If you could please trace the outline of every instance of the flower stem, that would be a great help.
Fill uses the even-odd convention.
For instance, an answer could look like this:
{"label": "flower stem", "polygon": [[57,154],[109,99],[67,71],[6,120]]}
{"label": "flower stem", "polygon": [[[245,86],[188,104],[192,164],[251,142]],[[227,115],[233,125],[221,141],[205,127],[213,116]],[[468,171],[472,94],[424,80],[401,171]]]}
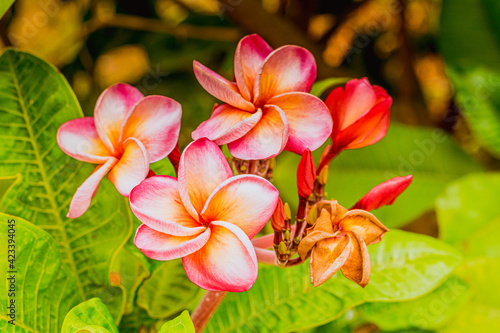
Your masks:
{"label": "flower stem", "polygon": [[195,329],[195,333],[201,333],[204,329],[206,325],[224,298],[227,292],[223,291],[207,291],[202,298],[193,312],[191,316]]}

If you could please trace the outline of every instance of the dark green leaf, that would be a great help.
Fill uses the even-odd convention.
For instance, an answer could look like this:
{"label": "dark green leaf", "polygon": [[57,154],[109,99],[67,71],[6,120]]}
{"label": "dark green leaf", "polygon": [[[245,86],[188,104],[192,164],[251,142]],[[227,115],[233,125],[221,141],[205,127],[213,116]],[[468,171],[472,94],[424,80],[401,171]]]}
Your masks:
{"label": "dark green leaf", "polygon": [[195,300],[201,289],[192,283],[187,277],[184,271],[181,260],[170,260],[162,263],[142,285],[138,291],[137,304],[141,307],[147,310],[148,314],[153,318],[166,318],[173,315],[186,308],[189,304]]}

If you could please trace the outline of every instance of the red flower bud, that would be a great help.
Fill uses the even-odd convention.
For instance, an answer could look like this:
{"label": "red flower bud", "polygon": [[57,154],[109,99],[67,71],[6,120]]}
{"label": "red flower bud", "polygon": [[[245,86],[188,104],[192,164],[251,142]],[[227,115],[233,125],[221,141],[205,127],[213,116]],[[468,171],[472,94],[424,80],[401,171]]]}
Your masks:
{"label": "red flower bud", "polygon": [[314,161],[311,151],[307,148],[303,153],[300,161],[298,165],[297,174],[297,185],[299,197],[304,198],[308,198],[311,194],[313,190],[316,173]]}
{"label": "red flower bud", "polygon": [[396,177],[386,181],[378,185],[373,188],[358,201],[351,209],[362,209],[368,211],[374,210],[386,205],[390,205],[393,204],[397,197],[409,186],[412,181],[413,175],[402,177]]}
{"label": "red flower bud", "polygon": [[284,230],[285,228],[285,215],[283,203],[280,197],[278,200],[274,213],[271,217],[271,225],[273,229],[273,230],[278,232]]}
{"label": "red flower bud", "polygon": [[327,98],[325,102],[331,113],[334,122],[333,129],[331,136],[332,142],[332,153],[338,154],[341,150],[360,148],[368,146],[377,142],[385,136],[387,132],[389,124],[389,115],[392,99],[383,88],[376,86],[372,86],[366,78],[361,79],[353,79],[346,84],[345,88],[341,87],[334,89]]}

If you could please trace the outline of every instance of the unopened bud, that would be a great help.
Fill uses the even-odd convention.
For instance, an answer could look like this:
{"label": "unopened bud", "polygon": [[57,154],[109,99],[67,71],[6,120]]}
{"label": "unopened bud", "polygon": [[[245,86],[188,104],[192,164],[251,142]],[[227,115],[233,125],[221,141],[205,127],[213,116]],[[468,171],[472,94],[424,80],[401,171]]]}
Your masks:
{"label": "unopened bud", "polygon": [[326,167],[323,167],[319,174],[318,179],[318,180],[321,185],[325,185],[327,183],[328,179],[328,166],[324,166]]}
{"label": "unopened bud", "polygon": [[311,193],[312,193],[314,185],[314,181],[316,176],[315,166],[311,151],[307,148],[302,155],[301,159],[298,165],[297,172],[297,186],[299,197],[304,198],[308,198]]}
{"label": "unopened bud", "polygon": [[374,210],[384,206],[393,204],[397,198],[410,184],[414,176],[410,175],[405,177],[396,177],[388,180],[378,185],[373,188],[358,201],[351,209],[360,209],[368,211]]}
{"label": "unopened bud", "polygon": [[281,231],[286,228],[285,227],[285,216],[283,204],[281,199],[279,198],[274,212],[272,216],[271,217],[271,225],[274,231]]}
{"label": "unopened bud", "polygon": [[292,216],[290,207],[288,203],[286,203],[283,205],[284,209],[284,216],[286,220],[291,220],[291,216]]}
{"label": "unopened bud", "polygon": [[308,214],[307,219],[307,223],[310,225],[314,225],[318,217],[318,209],[316,205],[314,205],[314,206],[310,208]]}
{"label": "unopened bud", "polygon": [[286,255],[288,253],[288,249],[286,244],[283,240],[282,243],[281,241],[278,247],[278,253],[281,255]]}

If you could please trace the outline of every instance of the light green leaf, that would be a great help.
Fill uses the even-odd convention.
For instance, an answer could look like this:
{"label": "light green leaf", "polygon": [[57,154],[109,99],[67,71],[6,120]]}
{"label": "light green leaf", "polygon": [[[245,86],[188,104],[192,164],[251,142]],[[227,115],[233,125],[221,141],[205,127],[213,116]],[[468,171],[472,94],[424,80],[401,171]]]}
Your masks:
{"label": "light green leaf", "polygon": [[[0,213],[0,256],[2,260],[0,264],[0,274],[3,280],[15,275],[15,280],[5,280],[0,283],[0,332],[7,333],[13,332],[24,333],[32,332],[59,333],[66,313],[82,300],[78,292],[76,280],[62,260],[59,249],[55,241],[47,232],[20,218]],[[14,299],[15,311],[15,326],[8,323],[12,318],[7,316],[12,312],[7,307]],[[13,254],[9,251],[8,245],[15,245],[15,259],[10,266],[8,254]],[[9,232],[8,221],[15,220],[13,229],[15,233]],[[14,281],[15,287],[11,287],[10,281]],[[10,294],[13,290],[15,295]]]}
{"label": "light green leaf", "polygon": [[[500,218],[500,207],[497,202],[500,191],[500,174],[496,173],[478,174],[470,175],[459,180],[450,185],[436,201],[436,208],[440,233],[440,238],[447,242],[467,251],[477,251],[476,246],[470,247],[469,242],[478,243],[479,247],[492,246],[499,241],[491,237],[492,242],[485,242],[483,236],[498,234],[500,230],[496,231],[494,229],[500,229],[498,221]],[[488,228],[486,232],[481,230],[486,227]]]}
{"label": "light green leaf", "polygon": [[188,311],[183,311],[179,316],[163,325],[158,333],[195,333],[194,326],[189,315]]}
{"label": "light green leaf", "polygon": [[[63,262],[67,264],[76,281],[78,298],[85,299],[95,296],[101,298],[105,304],[109,304],[116,301],[116,292],[122,293],[119,289],[109,285],[109,277],[111,262],[131,234],[132,222],[127,202],[107,179],[103,179],[89,210],[81,217],[75,220],[66,218],[70,201],[77,188],[92,172],[95,166],[77,161],[66,155],[57,147],[56,134],[59,126],[71,119],[81,117],[82,113],[75,97],[68,84],[63,77],[55,68],[33,55],[8,49],[0,58],[0,175],[5,176],[18,176],[16,183],[3,198],[0,204],[0,210],[30,220],[53,236],[60,248]],[[122,305],[110,308],[116,319],[120,319]]]}
{"label": "light green leaf", "polygon": [[5,14],[12,4],[13,4],[14,0],[0,0],[0,18],[2,18],[4,14]]}
{"label": "light green leaf", "polygon": [[201,290],[188,279],[183,268],[181,260],[171,260],[162,263],[153,273],[141,286],[138,291],[137,304],[141,307],[145,309],[152,318],[166,318],[173,315],[186,308],[192,302],[196,299]]}
{"label": "light green leaf", "polygon": [[343,85],[348,82],[351,78],[339,78],[335,77],[333,78],[329,78],[319,81],[315,82],[312,87],[310,93],[315,96],[319,97],[324,93],[330,88],[337,86]]}
{"label": "light green leaf", "polygon": [[381,243],[369,247],[372,264],[372,273],[369,285],[364,289],[343,277],[341,273],[337,274],[320,287],[315,288],[310,284],[309,267],[305,264],[285,269],[269,266],[260,266],[258,281],[248,292],[227,295],[225,299],[208,324],[206,332],[289,332],[321,325],[336,319],[347,310],[367,302],[382,302],[407,300],[419,297],[431,291],[441,284],[461,259],[452,247],[436,239],[426,236],[396,230],[388,233]]}
{"label": "light green leaf", "polygon": [[500,258],[476,258],[468,260],[461,265],[457,271],[461,278],[465,280],[470,285],[475,293],[470,301],[464,305],[450,323],[438,332],[455,333],[481,332],[489,333],[498,332],[498,325],[500,325],[500,290],[496,287],[498,283],[498,277],[500,273]]}
{"label": "light green leaf", "polygon": [[[468,173],[480,171],[481,167],[467,155],[443,132],[437,129],[431,130],[405,126],[393,122],[386,137],[376,144],[362,149],[344,151],[331,163],[329,171],[329,179],[326,189],[329,198],[336,198],[343,207],[349,208],[373,187],[382,182],[396,176],[414,175],[413,182],[405,192],[400,196],[392,206],[387,206],[373,212],[386,226],[393,227],[400,226],[416,218],[424,212],[433,208],[435,198],[439,195],[450,181],[457,179]],[[278,156],[274,183],[279,190],[283,201],[287,201],[295,207],[297,202],[296,177],[296,170],[300,157],[291,153],[285,153]],[[322,149],[315,152],[317,162]]]}
{"label": "light green leaf", "polygon": [[470,287],[463,281],[455,276],[451,276],[448,280],[434,291],[417,299],[404,302],[388,302],[368,303],[361,306],[359,308],[365,320],[375,324],[382,330],[391,331],[416,328],[414,329],[433,330],[442,327],[451,320],[470,297]]}
{"label": "light green leaf", "polygon": [[108,309],[99,298],[93,298],[80,304],[73,308],[65,317],[61,333],[72,333],[83,332],[98,333],[102,332],[107,333],[118,333],[118,330],[115,325],[112,317]]}

